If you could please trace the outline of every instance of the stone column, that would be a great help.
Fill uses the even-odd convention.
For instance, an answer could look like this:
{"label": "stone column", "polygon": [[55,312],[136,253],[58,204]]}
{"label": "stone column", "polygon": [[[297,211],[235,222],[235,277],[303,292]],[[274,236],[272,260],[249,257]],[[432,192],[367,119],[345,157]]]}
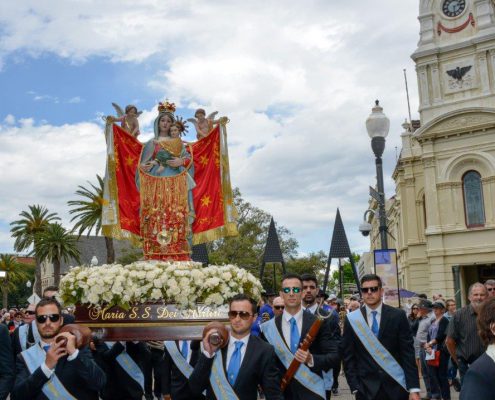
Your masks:
{"label": "stone column", "polygon": [[457,309],[461,308],[462,306],[461,287],[460,278],[460,266],[458,265],[454,265],[453,267],[452,265],[452,269],[454,284],[455,297],[456,305]]}
{"label": "stone column", "polygon": [[491,92],[488,71],[486,52],[484,51],[477,54],[477,58],[480,74],[480,81],[482,94],[488,94]]}

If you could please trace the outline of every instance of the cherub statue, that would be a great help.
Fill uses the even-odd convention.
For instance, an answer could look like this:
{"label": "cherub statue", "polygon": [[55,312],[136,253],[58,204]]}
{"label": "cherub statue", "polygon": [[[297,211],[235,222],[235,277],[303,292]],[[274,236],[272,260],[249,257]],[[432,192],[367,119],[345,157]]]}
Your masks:
{"label": "cherub statue", "polygon": [[213,120],[218,113],[218,111],[213,112],[206,117],[206,113],[204,109],[198,108],[195,113],[195,118],[189,118],[187,121],[191,122],[195,126],[197,134],[197,138],[198,140],[208,136],[214,125],[220,122],[219,120]]}
{"label": "cherub statue", "polygon": [[136,106],[131,104],[126,106],[124,112],[120,106],[113,102],[112,105],[115,109],[117,113],[118,117],[108,116],[106,121],[115,122],[121,122],[121,127],[132,135],[136,138],[140,133],[138,118],[142,113],[142,111],[138,111]]}

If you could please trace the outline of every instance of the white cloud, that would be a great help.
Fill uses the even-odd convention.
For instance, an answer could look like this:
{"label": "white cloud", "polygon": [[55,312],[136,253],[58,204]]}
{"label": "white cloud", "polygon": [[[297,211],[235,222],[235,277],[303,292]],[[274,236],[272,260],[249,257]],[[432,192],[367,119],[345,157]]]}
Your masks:
{"label": "white cloud", "polygon": [[15,124],[15,117],[11,114],[9,114],[5,117],[4,121],[6,124],[11,125]]}
{"label": "white cloud", "polygon": [[71,104],[76,104],[80,103],[84,101],[85,100],[78,96],[76,96],[71,98],[67,101],[67,102]]}
{"label": "white cloud", "polygon": [[[419,30],[416,1],[334,2],[324,0],[308,2],[242,1],[197,2],[113,1],[99,2],[87,0],[83,2],[24,2],[20,5],[3,2],[0,9],[3,36],[0,41],[0,58],[23,52],[35,57],[49,52],[77,63],[95,56],[105,57],[114,62],[147,64],[148,85],[184,108],[206,107],[207,112],[215,110],[230,117],[229,134],[232,180],[251,202],[273,214],[278,223],[289,227],[304,244],[304,251],[327,250],[336,209],[340,207],[351,245],[363,249],[368,245],[356,230],[368,201],[368,185],[374,185],[374,162],[364,124],[375,98],[379,98],[392,122],[385,155],[385,172],[389,177],[394,164],[394,146],[400,146],[400,124],[407,114],[402,69],[408,67],[413,110],[417,104],[413,64],[408,56],[415,50]],[[70,126],[35,126],[34,121],[22,120],[19,128],[2,127],[2,142],[13,135],[46,148],[41,156],[46,174],[39,176],[36,163],[23,159],[11,160],[29,164],[12,173],[8,184],[26,187],[21,201],[0,205],[1,215],[11,216],[19,211],[21,205],[32,203],[30,193],[60,206],[50,195],[57,185],[58,197],[67,199],[77,185],[94,176],[96,164],[102,167],[104,160],[101,127],[93,123]],[[140,119],[143,140],[149,137],[156,111],[146,109]],[[14,157],[25,157],[26,148],[15,146]],[[75,152],[76,158],[64,159],[68,148]],[[393,185],[387,177],[387,193],[392,193]],[[72,142],[66,143],[68,130],[72,132]],[[58,168],[66,162],[70,163],[71,168]]]}

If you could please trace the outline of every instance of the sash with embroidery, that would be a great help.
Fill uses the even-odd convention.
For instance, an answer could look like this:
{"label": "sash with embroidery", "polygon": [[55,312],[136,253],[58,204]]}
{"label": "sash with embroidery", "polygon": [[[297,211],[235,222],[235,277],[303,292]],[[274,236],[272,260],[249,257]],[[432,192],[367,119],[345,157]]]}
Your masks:
{"label": "sash with embroidery", "polygon": [[215,357],[212,367],[210,375],[210,384],[214,392],[217,399],[226,400],[238,400],[237,396],[227,379],[223,365],[221,351],[218,351]]}
{"label": "sash with embroidery", "polygon": [[[73,396],[71,395],[58,378],[54,372],[48,381],[43,385],[42,390],[43,394],[50,400],[58,400],[62,399],[67,400],[78,400]],[[21,353],[22,356],[30,373],[33,374],[35,370],[41,366],[45,360],[46,354],[44,350],[38,345],[34,345]]]}
{"label": "sash with embroidery", "polygon": [[164,341],[164,345],[171,357],[174,363],[183,375],[184,375],[188,380],[194,369],[187,361],[182,354],[178,349],[175,341]]}
{"label": "sash with embroidery", "polygon": [[358,309],[348,314],[348,320],[356,335],[377,364],[399,384],[407,391],[405,376],[403,369],[395,359],[381,343],[371,330],[360,309]]}
{"label": "sash with embroidery", "polygon": [[[116,360],[118,363],[130,377],[138,383],[144,392],[144,377],[143,373],[139,367],[126,351],[121,352],[116,358]],[[114,342],[104,342],[110,348],[116,343]]]}
{"label": "sash with embroidery", "polygon": [[[275,324],[275,319],[271,319],[261,325],[263,334],[270,344],[273,346],[278,357],[287,370],[294,358],[294,356],[288,348],[280,334]],[[318,374],[314,373],[305,365],[301,363],[294,377],[296,380],[306,388],[324,399],[326,398],[324,383],[323,379]]]}

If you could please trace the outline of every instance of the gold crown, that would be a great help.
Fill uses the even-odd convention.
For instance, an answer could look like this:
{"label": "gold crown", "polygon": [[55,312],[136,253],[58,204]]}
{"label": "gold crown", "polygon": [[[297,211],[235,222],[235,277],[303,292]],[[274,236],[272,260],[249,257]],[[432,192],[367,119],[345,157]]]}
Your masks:
{"label": "gold crown", "polygon": [[174,113],[176,111],[176,107],[174,103],[169,103],[168,99],[167,101],[166,99],[164,103],[160,102],[159,101],[158,107],[158,111],[159,113],[166,112]]}

